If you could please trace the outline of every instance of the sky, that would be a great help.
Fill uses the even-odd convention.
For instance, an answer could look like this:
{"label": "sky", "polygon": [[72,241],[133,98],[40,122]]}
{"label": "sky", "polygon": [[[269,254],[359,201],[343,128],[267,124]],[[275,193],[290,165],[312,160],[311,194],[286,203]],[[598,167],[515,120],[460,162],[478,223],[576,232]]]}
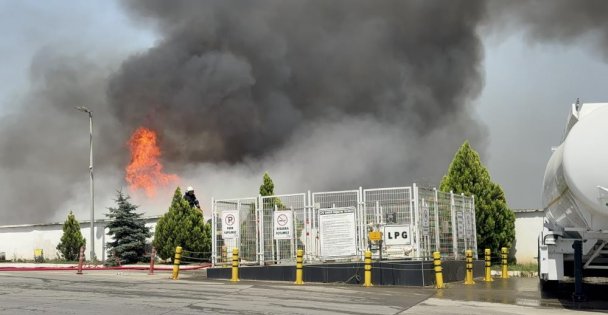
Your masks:
{"label": "sky", "polygon": [[[2,71],[0,71],[0,113],[10,111],[30,88],[30,67],[35,53],[45,47],[59,47],[63,51],[75,53],[85,53],[93,58],[110,55],[118,59],[153,45],[155,36],[149,29],[136,28],[122,11],[118,4],[114,1],[57,1],[50,5],[46,2],[32,0],[20,1],[1,0],[0,5],[0,27],[3,39],[0,43],[0,60],[2,60]],[[118,65],[109,63],[109,67]]]}
{"label": "sky", "polygon": [[[603,83],[608,81],[608,64],[583,41],[564,43],[559,42],[536,42],[521,30],[506,33],[480,29],[483,48],[482,73],[483,83],[480,93],[464,110],[471,110],[486,133],[485,143],[480,143],[478,148],[493,180],[503,186],[510,208],[537,208],[541,206],[541,193],[543,173],[551,152],[551,147],[559,145],[570,106],[578,97],[584,102],[599,102],[608,100]],[[56,51],[59,55],[77,58],[84,56],[98,67],[101,78],[110,78],[131,56],[139,56],[157,44],[162,35],[155,26],[142,19],[132,19],[116,1],[58,1],[51,4],[40,1],[14,1],[0,0],[0,29],[2,33],[0,44],[0,118],[8,117],[29,102],[33,88],[45,83],[35,79],[40,67],[35,61],[41,52]],[[200,166],[199,174],[208,174],[212,181],[220,181],[228,174],[222,191],[212,191],[225,197],[240,196],[244,190],[229,191],[230,184],[240,179],[233,174],[247,174],[245,181],[255,187],[257,176],[249,176],[252,168],[265,167],[269,162],[265,160],[259,163],[246,163],[233,166],[224,163]],[[76,197],[70,197],[61,207],[84,208],[79,211],[85,215],[88,196],[88,173],[85,165],[78,187]],[[76,140],[76,147],[85,149],[80,162],[86,163],[88,139],[86,118],[75,113],[73,128],[83,130],[83,137]],[[301,192],[315,187],[299,187],[297,183],[287,183],[289,176],[278,175],[275,181],[278,193]],[[114,184],[120,174],[100,168],[98,187]],[[111,202],[114,187],[100,191],[97,203],[98,210],[106,208]],[[403,185],[426,180],[423,175],[417,177],[404,179]],[[288,147],[272,158],[277,159],[293,150]],[[218,168],[217,172],[209,173],[208,167]],[[377,134],[369,139],[383,140]],[[59,220],[63,214],[51,218]],[[241,173],[230,171],[237,168]],[[206,202],[212,196],[205,196]]]}
{"label": "sky", "polygon": [[487,38],[485,44],[485,86],[475,105],[480,118],[488,128],[490,142],[484,162],[488,168],[493,180],[502,185],[511,208],[536,208],[541,207],[542,180],[546,164],[551,154],[551,148],[561,143],[570,107],[579,97],[582,102],[605,102],[608,98],[605,87],[608,77],[608,65],[583,44],[570,46],[532,44],[527,41],[524,34],[520,33],[501,40],[491,37]]}

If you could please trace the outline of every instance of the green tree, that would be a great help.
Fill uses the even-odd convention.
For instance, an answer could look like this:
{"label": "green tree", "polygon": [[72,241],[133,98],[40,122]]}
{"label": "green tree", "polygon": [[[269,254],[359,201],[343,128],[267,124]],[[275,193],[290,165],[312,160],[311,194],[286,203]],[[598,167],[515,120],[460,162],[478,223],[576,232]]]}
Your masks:
{"label": "green tree", "polygon": [[160,218],[156,226],[153,244],[157,251],[157,254],[163,259],[173,258],[177,246],[181,246],[185,250],[190,251],[187,256],[197,258],[209,258],[211,250],[211,227],[209,223],[205,223],[202,213],[197,209],[192,208],[182,196],[179,186],[175,191],[170,207],[167,212]]}
{"label": "green tree", "polygon": [[482,163],[478,154],[466,140],[455,155],[449,167],[448,172],[443,178],[440,185],[440,190],[448,192],[461,193],[475,196],[475,209],[478,253],[483,253],[485,248],[491,248],[495,257],[500,251],[500,247],[511,247],[515,239],[514,214],[509,208],[502,188],[497,184],[492,182],[488,171]]}
{"label": "green tree", "polygon": [[[261,196],[271,196],[275,195],[274,190],[274,184],[271,178],[267,172],[265,172],[263,178],[263,182],[260,187],[259,192]],[[283,210],[290,210],[281,200],[278,196],[273,198],[265,199],[264,203],[262,206],[266,209],[271,208],[275,208],[275,205],[278,211]],[[300,239],[302,231],[304,226],[303,223],[296,220],[295,232],[296,244],[297,249],[304,249],[303,244],[300,244]],[[279,251],[282,253],[288,253],[291,248],[291,242],[288,240],[279,240]],[[265,224],[265,232],[267,235],[273,233],[273,228],[271,224]],[[296,218],[296,214],[294,211],[293,216],[294,214],[294,221]],[[250,220],[245,221],[249,222]]]}
{"label": "green tree", "polygon": [[81,233],[79,222],[76,219],[72,211],[70,211],[66,220],[63,226],[63,234],[59,243],[56,248],[60,252],[63,259],[70,261],[78,260],[80,249],[81,246],[85,246],[86,242]]}
{"label": "green tree", "polygon": [[[259,194],[262,196],[270,196],[275,195],[274,190],[274,185],[273,181],[269,175],[266,171],[263,176],[263,182],[259,189]],[[273,207],[276,205],[278,209],[284,209],[285,207],[279,198],[275,197],[270,201]]]}
{"label": "green tree", "polygon": [[274,184],[271,178],[268,173],[269,172],[265,172],[263,176],[263,182],[259,189],[259,194],[263,196],[269,196],[274,195]]}
{"label": "green tree", "polygon": [[110,212],[105,215],[111,222],[107,225],[108,231],[107,235],[111,237],[112,241],[106,243],[108,254],[108,264],[114,265],[118,264],[117,258],[122,263],[134,263],[139,261],[143,261],[146,250],[146,239],[151,236],[150,228],[145,226],[145,222],[142,219],[142,215],[135,212],[137,207],[129,202],[130,197],[122,193],[122,191],[118,191],[116,200],[117,208],[108,208]]}

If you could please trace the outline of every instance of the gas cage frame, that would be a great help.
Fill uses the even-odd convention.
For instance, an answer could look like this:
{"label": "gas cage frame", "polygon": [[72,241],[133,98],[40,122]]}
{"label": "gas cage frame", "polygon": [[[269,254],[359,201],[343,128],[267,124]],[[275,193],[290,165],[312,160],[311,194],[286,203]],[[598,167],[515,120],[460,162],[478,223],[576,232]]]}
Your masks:
{"label": "gas cage frame", "polygon": [[[248,265],[283,264],[295,264],[297,249],[303,249],[305,263],[320,262],[340,260],[359,261],[363,259],[365,250],[371,249],[374,256],[389,259],[404,259],[431,260],[432,252],[439,251],[445,259],[459,259],[464,257],[465,250],[471,249],[477,258],[477,246],[475,220],[475,197],[439,191],[434,188],[419,187],[415,183],[411,186],[335,191],[302,193],[227,199],[212,199],[212,265],[224,265],[230,263],[232,248],[238,248],[241,264]],[[354,255],[328,259],[320,255],[319,209],[349,208],[354,211],[356,249]],[[409,226],[411,244],[395,246],[371,241],[367,232],[372,231],[394,226]],[[292,234],[290,239],[274,239],[274,212],[292,210]],[[238,211],[238,238],[224,239],[222,235],[222,211]]]}

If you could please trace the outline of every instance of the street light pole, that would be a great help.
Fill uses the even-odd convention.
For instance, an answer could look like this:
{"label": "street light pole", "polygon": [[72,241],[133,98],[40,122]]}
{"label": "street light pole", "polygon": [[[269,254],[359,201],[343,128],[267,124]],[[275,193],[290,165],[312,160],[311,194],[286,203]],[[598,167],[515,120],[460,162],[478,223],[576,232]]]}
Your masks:
{"label": "street light pole", "polygon": [[91,195],[90,213],[90,260],[94,260],[96,256],[95,253],[94,240],[95,242],[94,229],[94,186],[93,163],[93,128],[92,111],[85,107],[81,106],[75,108],[88,114],[90,123],[90,162],[89,166],[90,174],[90,197]]}

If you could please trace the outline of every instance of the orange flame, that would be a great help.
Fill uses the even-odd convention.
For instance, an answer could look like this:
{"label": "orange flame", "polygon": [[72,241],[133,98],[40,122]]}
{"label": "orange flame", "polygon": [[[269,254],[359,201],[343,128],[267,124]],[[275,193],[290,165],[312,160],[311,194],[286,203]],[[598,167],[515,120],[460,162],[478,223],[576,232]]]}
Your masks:
{"label": "orange flame", "polygon": [[140,126],[132,135],[128,143],[129,148],[131,152],[131,162],[126,168],[125,178],[131,190],[143,189],[148,197],[155,197],[157,186],[165,186],[172,182],[177,181],[178,177],[173,174],[164,174],[162,165],[159,160],[161,153],[157,143],[157,137],[155,131]]}

